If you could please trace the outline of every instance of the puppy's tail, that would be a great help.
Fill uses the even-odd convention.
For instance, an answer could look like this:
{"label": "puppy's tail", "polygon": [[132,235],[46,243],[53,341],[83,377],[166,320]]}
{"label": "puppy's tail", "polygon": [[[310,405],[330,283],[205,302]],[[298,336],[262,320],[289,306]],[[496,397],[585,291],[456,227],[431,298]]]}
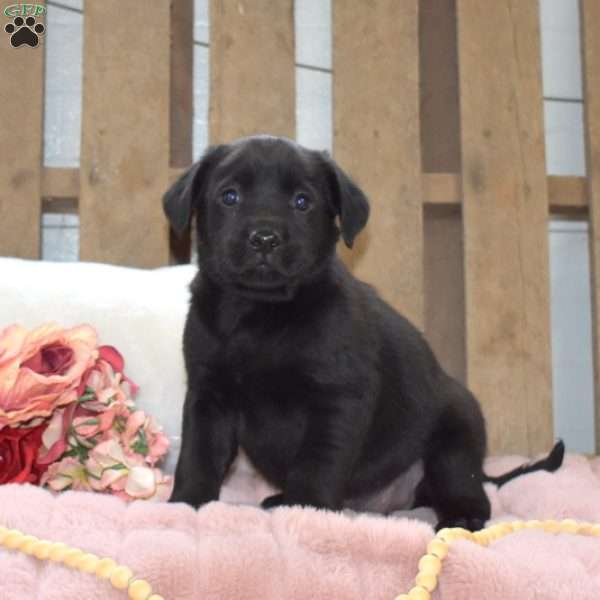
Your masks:
{"label": "puppy's tail", "polygon": [[548,456],[536,462],[529,464],[525,464],[499,476],[493,477],[484,474],[483,482],[490,482],[495,484],[499,487],[511,480],[522,475],[541,470],[552,472],[556,471],[562,465],[565,451],[564,441],[559,440],[552,449]]}

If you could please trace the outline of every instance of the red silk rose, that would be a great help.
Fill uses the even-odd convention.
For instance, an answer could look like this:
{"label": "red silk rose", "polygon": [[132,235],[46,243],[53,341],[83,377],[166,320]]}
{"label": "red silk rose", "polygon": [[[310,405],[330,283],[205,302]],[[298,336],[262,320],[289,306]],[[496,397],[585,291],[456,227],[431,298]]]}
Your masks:
{"label": "red silk rose", "polygon": [[13,483],[28,483],[37,484],[47,467],[37,465],[36,460],[42,441],[42,434],[46,427],[46,423],[32,428],[18,428],[4,427],[0,432],[0,484]]}

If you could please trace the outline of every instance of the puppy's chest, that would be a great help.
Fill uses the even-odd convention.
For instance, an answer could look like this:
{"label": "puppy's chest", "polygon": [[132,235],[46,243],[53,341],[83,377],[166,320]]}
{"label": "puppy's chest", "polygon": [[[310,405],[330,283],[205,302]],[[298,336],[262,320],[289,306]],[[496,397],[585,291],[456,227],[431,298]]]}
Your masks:
{"label": "puppy's chest", "polygon": [[272,482],[283,486],[285,475],[304,437],[310,413],[310,402],[314,385],[308,376],[292,364],[284,360],[273,362],[265,359],[258,350],[253,356],[245,356],[244,360],[235,360],[227,369],[227,375],[222,375],[224,397],[237,413],[237,434],[238,442],[255,466]]}
{"label": "puppy's chest", "polygon": [[276,349],[257,349],[253,354],[230,355],[230,360],[223,361],[219,369],[220,379],[229,396],[236,399],[236,403],[240,409],[244,410],[257,404],[274,404],[280,406],[287,405],[292,397],[297,399],[298,404],[304,404],[300,400],[314,390],[315,383],[310,375],[297,358],[292,356],[287,359],[283,356],[278,356],[275,360]]}
{"label": "puppy's chest", "polygon": [[290,334],[285,330],[277,331],[267,335],[258,336],[251,331],[245,330],[231,336],[222,343],[217,356],[217,361],[221,367],[227,366],[233,381],[239,385],[243,384],[245,379],[249,377],[259,377],[263,374],[268,377],[280,371],[297,370],[302,362],[300,349],[293,341]]}

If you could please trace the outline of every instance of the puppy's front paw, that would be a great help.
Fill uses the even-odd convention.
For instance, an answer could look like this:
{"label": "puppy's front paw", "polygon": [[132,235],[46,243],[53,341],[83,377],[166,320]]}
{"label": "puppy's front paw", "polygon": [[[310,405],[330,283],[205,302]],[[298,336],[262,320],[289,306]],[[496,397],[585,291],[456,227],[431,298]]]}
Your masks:
{"label": "puppy's front paw", "polygon": [[285,506],[290,504],[287,502],[283,493],[279,493],[268,497],[264,499],[261,503],[262,508],[267,509],[274,508],[278,506]]}
{"label": "puppy's front paw", "polygon": [[198,502],[188,496],[179,493],[173,493],[167,502],[172,503],[184,503],[189,505],[196,509],[200,506],[201,502]]}

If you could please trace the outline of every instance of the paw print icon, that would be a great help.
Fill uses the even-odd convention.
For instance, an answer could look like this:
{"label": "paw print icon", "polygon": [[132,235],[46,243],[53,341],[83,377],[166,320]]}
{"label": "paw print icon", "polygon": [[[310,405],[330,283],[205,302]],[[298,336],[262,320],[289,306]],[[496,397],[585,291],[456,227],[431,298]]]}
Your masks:
{"label": "paw print icon", "polygon": [[32,16],[29,16],[25,19],[19,16],[14,18],[12,23],[6,24],[4,28],[6,33],[10,34],[10,43],[15,48],[25,45],[32,47],[38,46],[40,36],[44,35],[45,31],[45,26],[41,23],[36,23],[36,19]]}

